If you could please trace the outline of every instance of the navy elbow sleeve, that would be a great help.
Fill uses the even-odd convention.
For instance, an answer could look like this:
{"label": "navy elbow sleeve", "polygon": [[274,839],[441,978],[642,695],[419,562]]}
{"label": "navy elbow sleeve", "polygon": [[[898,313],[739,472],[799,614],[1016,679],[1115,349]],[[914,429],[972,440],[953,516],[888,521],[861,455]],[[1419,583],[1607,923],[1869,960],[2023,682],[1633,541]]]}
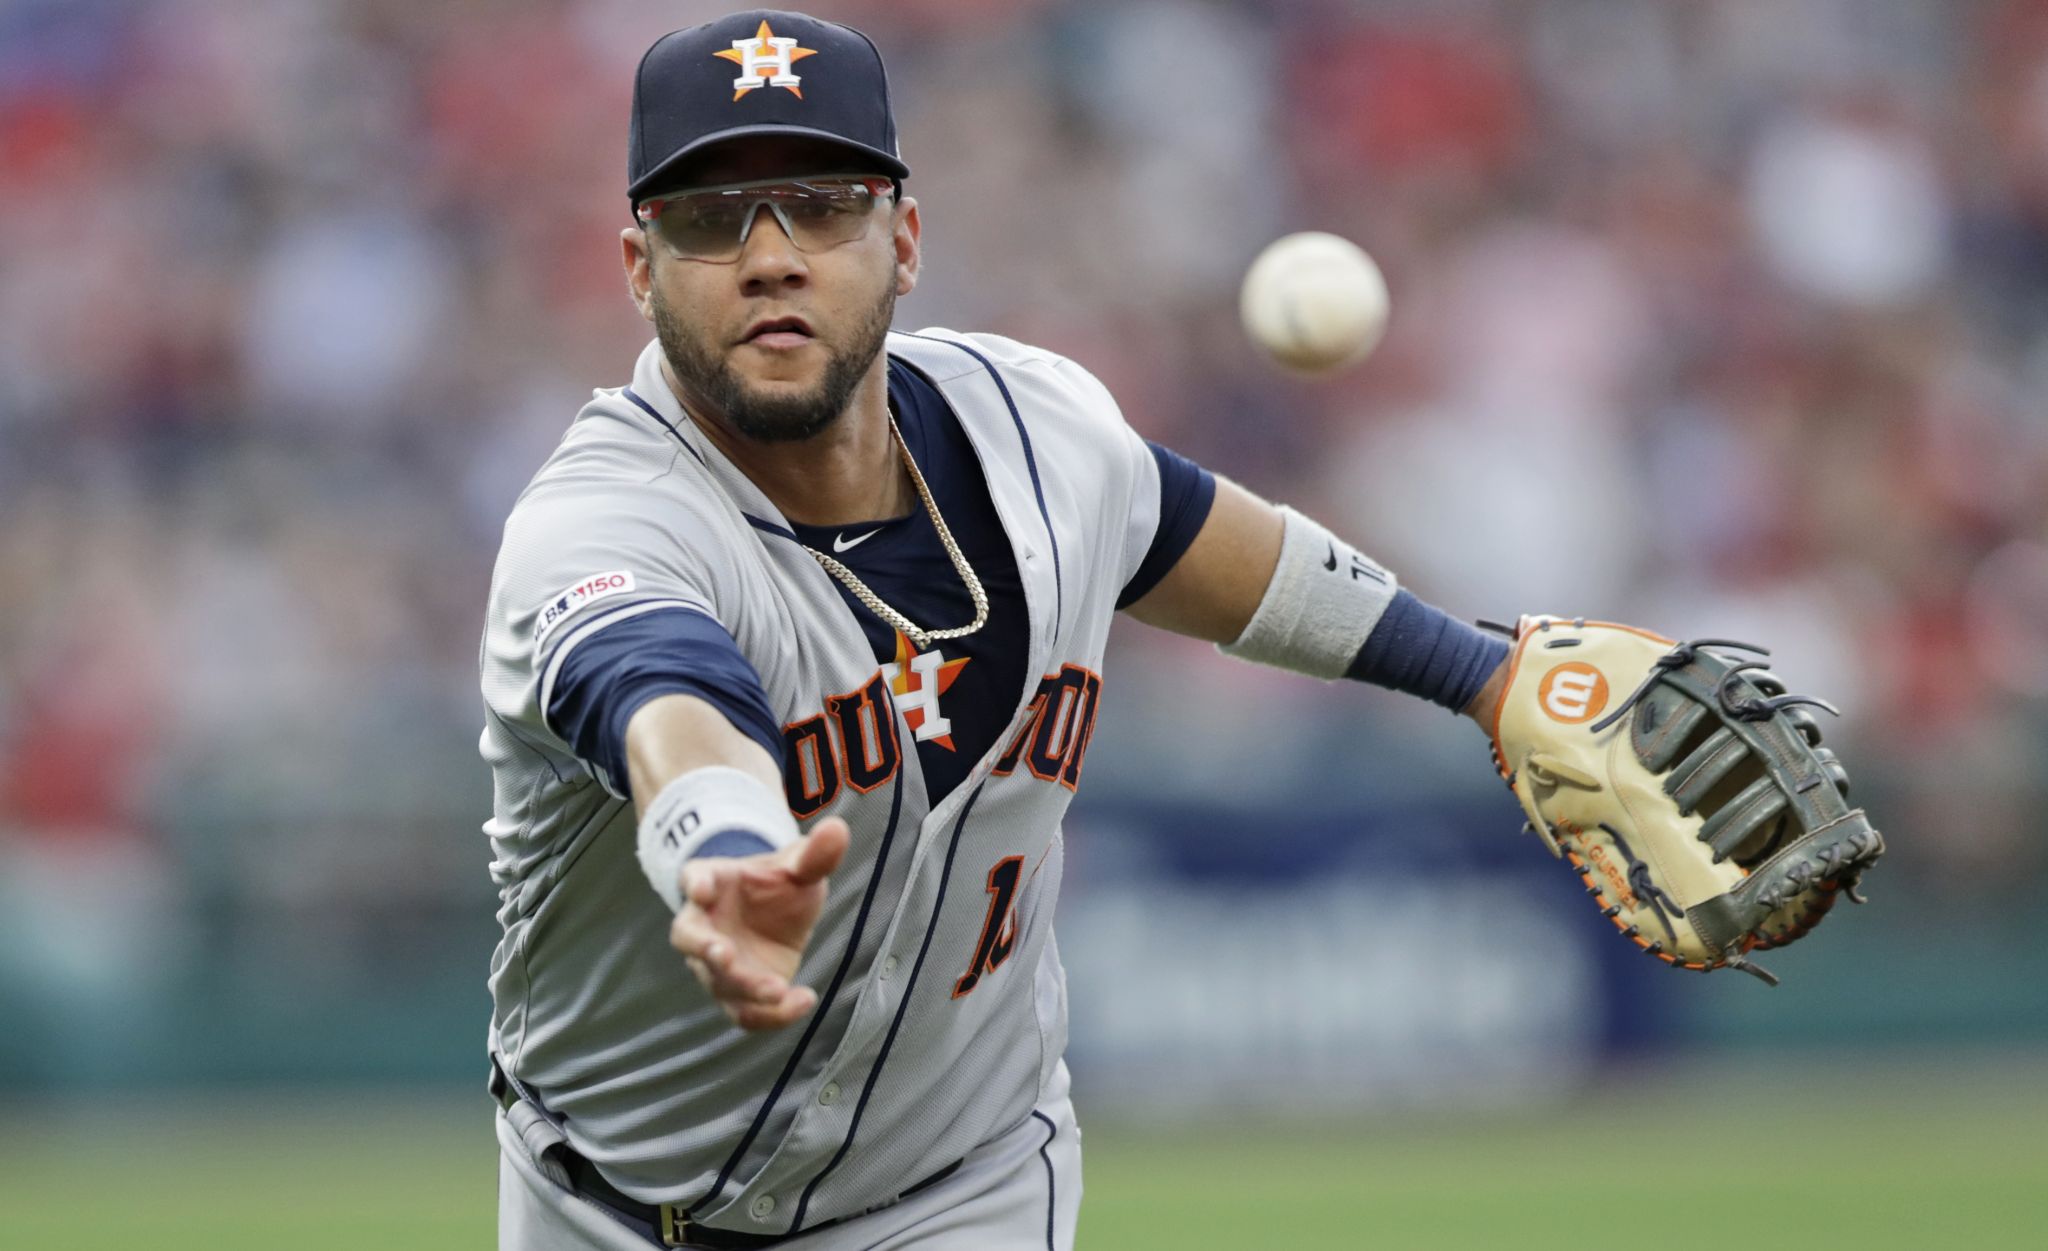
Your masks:
{"label": "navy elbow sleeve", "polygon": [[782,736],[757,673],[725,629],[706,615],[685,609],[669,609],[627,618],[584,639],[562,660],[546,713],[548,722],[579,757],[600,770],[622,794],[627,786],[626,729],[633,715],[650,700],[666,694],[686,694],[702,698],[720,711],[736,728],[763,746],[781,767],[784,755]]}
{"label": "navy elbow sleeve", "polygon": [[1214,474],[1187,458],[1148,439],[1147,445],[1158,467],[1160,482],[1160,515],[1154,538],[1139,568],[1120,593],[1116,605],[1120,611],[1144,596],[1174,567],[1199,533],[1213,506],[1216,488]]}

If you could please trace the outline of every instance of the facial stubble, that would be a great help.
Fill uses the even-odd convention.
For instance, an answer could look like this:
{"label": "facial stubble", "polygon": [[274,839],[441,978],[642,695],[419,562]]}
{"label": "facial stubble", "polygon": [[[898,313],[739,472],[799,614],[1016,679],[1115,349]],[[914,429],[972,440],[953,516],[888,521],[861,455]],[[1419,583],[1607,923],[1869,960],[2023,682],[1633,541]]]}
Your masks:
{"label": "facial stubble", "polygon": [[842,351],[828,350],[827,364],[816,386],[798,394],[768,395],[755,390],[732,366],[727,356],[684,321],[656,289],[651,295],[654,322],[666,359],[679,380],[703,402],[714,407],[739,434],[760,442],[792,442],[807,439],[829,427],[845,412],[858,385],[882,349],[892,320],[896,294],[893,281],[887,281],[865,317],[854,328],[852,342]]}

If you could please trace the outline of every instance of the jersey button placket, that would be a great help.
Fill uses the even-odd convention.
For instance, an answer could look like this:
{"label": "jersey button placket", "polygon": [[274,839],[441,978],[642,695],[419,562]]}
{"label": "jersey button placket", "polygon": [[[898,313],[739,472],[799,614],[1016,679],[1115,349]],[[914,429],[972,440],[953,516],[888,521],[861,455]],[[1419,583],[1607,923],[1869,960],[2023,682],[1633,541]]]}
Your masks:
{"label": "jersey button placket", "polygon": [[773,1214],[777,1203],[773,1195],[763,1194],[756,1197],[751,1203],[749,1209],[752,1216],[757,1220],[765,1220]]}
{"label": "jersey button placket", "polygon": [[887,980],[893,977],[899,965],[898,959],[892,955],[885,958],[881,965],[880,972],[881,979]]}
{"label": "jersey button placket", "polygon": [[829,1107],[836,1103],[840,1094],[840,1087],[835,1083],[829,1082],[819,1091],[818,1102],[822,1105]]}

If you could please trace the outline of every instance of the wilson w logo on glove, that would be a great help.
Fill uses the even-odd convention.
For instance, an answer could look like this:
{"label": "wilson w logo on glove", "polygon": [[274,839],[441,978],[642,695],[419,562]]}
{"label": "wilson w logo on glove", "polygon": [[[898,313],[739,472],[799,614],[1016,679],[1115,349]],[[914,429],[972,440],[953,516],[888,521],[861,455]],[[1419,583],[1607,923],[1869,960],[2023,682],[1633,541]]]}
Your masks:
{"label": "wilson w logo on glove", "polygon": [[1597,670],[1583,663],[1567,662],[1547,671],[1538,686],[1538,698],[1545,712],[1553,719],[1566,724],[1574,724],[1589,720],[1604,710],[1610,692],[1605,677]]}
{"label": "wilson w logo on glove", "polygon": [[[1862,903],[1855,889],[1862,872],[1883,853],[1883,841],[1862,810],[1848,806],[1848,773],[1822,740],[1811,706],[1835,712],[1824,700],[1789,694],[1759,659],[1736,659],[1723,652],[1769,653],[1725,639],[1683,643],[1615,623],[1524,616],[1513,630],[1483,622],[1516,640],[1492,733],[1495,764],[1552,853],[1571,862],[1604,915],[1640,948],[1674,966],[1702,971],[1738,967],[1775,985],[1776,978],[1750,961],[1749,952],[1790,944],[1816,926],[1840,894]],[[1609,710],[1613,691],[1632,692]]]}

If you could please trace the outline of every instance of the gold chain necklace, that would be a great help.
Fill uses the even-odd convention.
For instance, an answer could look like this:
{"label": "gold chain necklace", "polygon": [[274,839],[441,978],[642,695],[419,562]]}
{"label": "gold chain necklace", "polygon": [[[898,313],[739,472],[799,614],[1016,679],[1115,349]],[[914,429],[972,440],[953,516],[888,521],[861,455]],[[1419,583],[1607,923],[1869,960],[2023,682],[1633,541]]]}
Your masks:
{"label": "gold chain necklace", "polygon": [[914,624],[883,600],[844,564],[821,550],[804,545],[825,570],[840,581],[878,618],[904,633],[922,650],[933,642],[973,634],[986,623],[989,613],[989,601],[981,583],[948,528],[902,436],[892,413],[889,417],[890,431],[916,490],[955,569],[965,585],[975,608],[975,618],[965,626],[936,630],[926,630]]}

